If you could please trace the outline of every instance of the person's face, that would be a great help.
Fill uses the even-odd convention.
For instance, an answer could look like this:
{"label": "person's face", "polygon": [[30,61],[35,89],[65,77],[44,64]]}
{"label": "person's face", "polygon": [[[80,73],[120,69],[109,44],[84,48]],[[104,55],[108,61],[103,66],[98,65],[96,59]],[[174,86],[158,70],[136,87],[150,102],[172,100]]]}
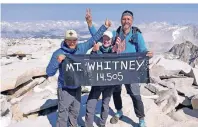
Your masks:
{"label": "person's face", "polygon": [[69,48],[74,49],[76,48],[77,44],[77,39],[66,39],[65,42],[68,46]]}
{"label": "person's face", "polygon": [[129,29],[131,28],[132,24],[133,21],[132,16],[131,16],[125,15],[127,16],[123,16],[121,20],[121,23],[122,27],[124,30]]}
{"label": "person's face", "polygon": [[111,46],[112,40],[112,39],[105,35],[103,37],[103,45],[104,47],[108,47]]}

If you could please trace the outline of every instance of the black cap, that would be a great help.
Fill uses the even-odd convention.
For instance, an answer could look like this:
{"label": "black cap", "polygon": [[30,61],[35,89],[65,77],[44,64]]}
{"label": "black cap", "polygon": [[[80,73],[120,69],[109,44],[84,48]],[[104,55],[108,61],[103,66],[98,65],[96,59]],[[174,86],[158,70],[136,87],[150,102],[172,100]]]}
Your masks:
{"label": "black cap", "polygon": [[132,16],[133,18],[133,13],[131,11],[127,10],[126,10],[122,13],[122,17],[126,15]]}

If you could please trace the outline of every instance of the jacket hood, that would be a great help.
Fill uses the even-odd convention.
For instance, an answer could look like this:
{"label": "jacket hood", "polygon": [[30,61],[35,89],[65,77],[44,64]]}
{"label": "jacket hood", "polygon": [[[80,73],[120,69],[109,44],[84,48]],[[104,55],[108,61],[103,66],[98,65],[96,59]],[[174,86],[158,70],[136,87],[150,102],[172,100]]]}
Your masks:
{"label": "jacket hood", "polygon": [[73,54],[77,51],[77,47],[74,49],[70,49],[64,41],[62,41],[61,45],[61,49],[62,49],[66,52],[72,54]]}

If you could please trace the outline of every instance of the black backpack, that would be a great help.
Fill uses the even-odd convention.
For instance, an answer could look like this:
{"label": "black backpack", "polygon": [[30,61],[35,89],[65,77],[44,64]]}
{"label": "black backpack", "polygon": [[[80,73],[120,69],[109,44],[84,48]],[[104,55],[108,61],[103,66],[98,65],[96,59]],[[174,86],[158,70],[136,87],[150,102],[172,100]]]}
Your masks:
{"label": "black backpack", "polygon": [[[138,36],[137,32],[142,33],[138,27],[136,27],[132,26],[132,35],[129,41],[129,42],[135,46],[136,52],[138,52]],[[116,31],[116,37],[118,37],[120,33],[121,27],[120,25],[119,27]],[[116,40],[116,39],[115,38],[115,40]],[[115,43],[114,42],[114,44],[115,44]]]}

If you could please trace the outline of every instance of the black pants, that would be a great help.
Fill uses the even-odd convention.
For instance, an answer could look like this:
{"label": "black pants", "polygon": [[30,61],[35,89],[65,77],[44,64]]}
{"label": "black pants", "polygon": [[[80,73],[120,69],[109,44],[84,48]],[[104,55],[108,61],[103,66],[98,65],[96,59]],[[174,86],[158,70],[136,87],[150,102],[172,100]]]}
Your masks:
{"label": "black pants", "polygon": [[[126,90],[127,90],[127,94],[129,94],[133,102],[134,108],[135,113],[138,118],[142,118],[145,117],[144,111],[144,107],[140,94],[140,88],[139,84],[135,83],[133,84],[125,84]],[[118,86],[114,87],[115,88],[113,93],[113,97],[114,103],[116,110],[118,110],[122,109],[122,104],[121,93],[121,89],[122,85],[116,85]]]}
{"label": "black pants", "polygon": [[114,88],[111,86],[93,86],[90,92],[88,97],[86,111],[85,122],[85,126],[88,127],[93,127],[94,118],[96,105],[99,98],[102,92],[102,102],[101,113],[100,117],[101,117],[100,121],[100,125],[105,125],[108,115],[109,111],[109,104],[113,90]]}
{"label": "black pants", "polygon": [[121,91],[121,85],[118,85],[114,87],[113,95],[113,99],[116,110],[121,110],[122,108],[122,104]]}
{"label": "black pants", "polygon": [[81,97],[81,87],[80,87],[76,89],[66,89],[58,88],[58,117],[56,125],[56,127],[67,127],[67,124],[70,127],[77,127],[77,120],[80,109]]}

